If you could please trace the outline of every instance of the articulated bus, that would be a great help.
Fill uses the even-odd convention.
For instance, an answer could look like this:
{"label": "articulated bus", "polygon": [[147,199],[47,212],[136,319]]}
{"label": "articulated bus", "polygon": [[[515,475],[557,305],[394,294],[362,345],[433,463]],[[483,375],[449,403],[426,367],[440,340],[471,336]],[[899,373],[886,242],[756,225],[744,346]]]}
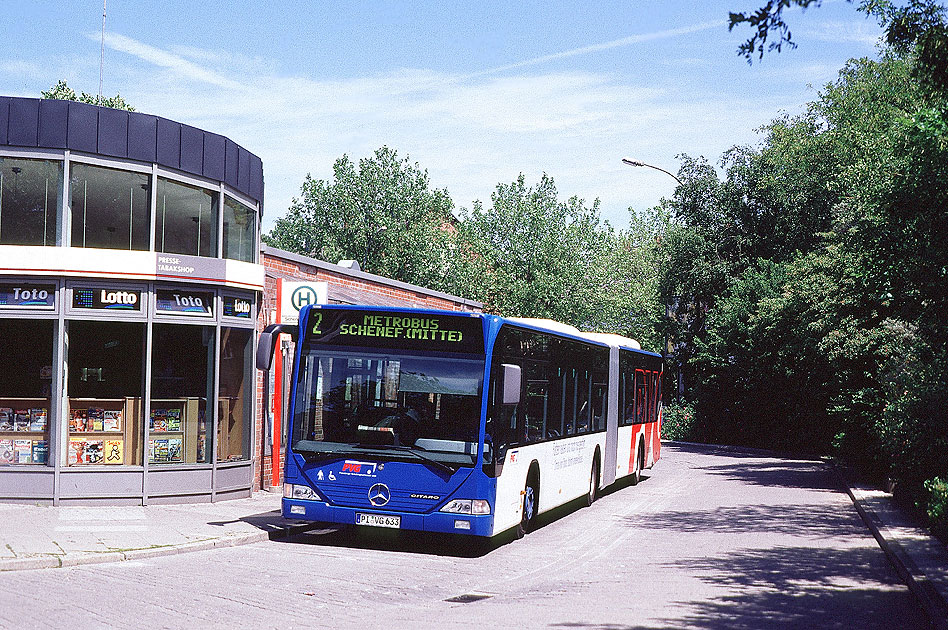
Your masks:
{"label": "articulated bus", "polygon": [[588,333],[549,320],[507,319],[491,315],[430,310],[339,306],[313,306],[302,309],[298,326],[273,325],[261,334],[257,358],[259,369],[269,369],[276,333],[294,332],[297,339],[286,451],[283,516],[293,519],[490,537],[510,529],[522,535],[537,525],[537,515],[579,498],[592,503],[601,489],[624,477],[633,483],[660,458],[662,358],[640,350],[636,341],[615,335]]}

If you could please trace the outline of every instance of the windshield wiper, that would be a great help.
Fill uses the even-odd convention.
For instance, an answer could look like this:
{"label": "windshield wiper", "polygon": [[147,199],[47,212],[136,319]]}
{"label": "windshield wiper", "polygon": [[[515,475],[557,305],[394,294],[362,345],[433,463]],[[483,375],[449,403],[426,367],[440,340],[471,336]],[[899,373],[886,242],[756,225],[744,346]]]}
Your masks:
{"label": "windshield wiper", "polygon": [[414,447],[402,445],[380,445],[383,449],[395,450],[412,454],[419,459],[431,464],[453,474],[457,469],[446,463],[432,458],[419,451],[425,450],[421,447]]}

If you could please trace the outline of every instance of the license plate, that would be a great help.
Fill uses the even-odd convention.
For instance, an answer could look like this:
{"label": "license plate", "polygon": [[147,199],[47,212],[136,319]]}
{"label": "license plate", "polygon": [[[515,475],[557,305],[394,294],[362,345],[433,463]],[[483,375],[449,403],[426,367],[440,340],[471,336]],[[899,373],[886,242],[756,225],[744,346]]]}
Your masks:
{"label": "license plate", "polygon": [[379,527],[394,528],[400,528],[400,516],[393,516],[374,514],[357,513],[356,518],[356,524]]}

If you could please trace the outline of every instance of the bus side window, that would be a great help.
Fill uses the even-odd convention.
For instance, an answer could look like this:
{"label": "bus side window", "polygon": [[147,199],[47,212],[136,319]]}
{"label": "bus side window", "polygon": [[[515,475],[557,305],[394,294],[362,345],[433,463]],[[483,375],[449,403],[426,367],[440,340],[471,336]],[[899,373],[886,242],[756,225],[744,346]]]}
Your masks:
{"label": "bus side window", "polygon": [[527,384],[526,401],[526,438],[529,443],[544,440],[548,409],[548,388],[545,381],[532,381]]}
{"label": "bus side window", "polygon": [[593,418],[592,407],[593,402],[591,394],[592,382],[588,370],[580,369],[577,375],[577,403],[578,411],[576,421],[576,433],[581,434],[589,432]]}
{"label": "bus side window", "polygon": [[657,384],[658,374],[657,372],[650,372],[649,375],[650,384],[649,405],[649,415],[648,422],[654,422],[657,420],[658,392]]}
{"label": "bus side window", "polygon": [[648,402],[644,371],[640,370],[635,370],[635,422],[639,424],[646,422],[646,409]]}
{"label": "bus side window", "polygon": [[600,377],[593,382],[593,398],[594,402],[593,411],[593,418],[594,422],[593,427],[593,431],[603,431],[606,427],[607,395],[608,389],[606,383],[601,380],[604,376],[600,375]]}

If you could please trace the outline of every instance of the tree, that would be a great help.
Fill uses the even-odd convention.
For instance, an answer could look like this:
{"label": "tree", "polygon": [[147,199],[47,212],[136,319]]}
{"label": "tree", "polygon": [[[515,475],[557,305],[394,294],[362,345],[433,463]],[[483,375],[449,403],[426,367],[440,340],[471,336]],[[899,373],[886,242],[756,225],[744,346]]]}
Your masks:
{"label": "tree", "polygon": [[[886,42],[898,53],[905,55],[911,53],[916,59],[914,70],[921,82],[934,91],[944,93],[948,90],[948,20],[945,8],[939,0],[909,0],[898,5],[891,0],[861,0],[859,10],[877,19],[886,32]],[[762,60],[765,50],[780,52],[783,46],[795,47],[789,27],[783,18],[783,11],[794,6],[805,9],[810,6],[819,7],[823,0],[768,0],[765,5],[752,12],[729,14],[729,31],[742,24],[746,24],[755,29],[750,38],[739,46],[738,53],[751,62],[755,54]],[[770,38],[776,34],[776,41]]]}
{"label": "tree", "polygon": [[599,223],[598,200],[589,208],[576,196],[564,202],[559,200],[553,179],[545,173],[536,186],[528,186],[522,173],[513,183],[498,185],[491,197],[491,207],[485,208],[478,200],[471,211],[463,212],[459,226],[458,271],[456,278],[492,311],[508,316],[551,318],[575,325],[586,330],[597,328],[603,321],[596,307],[599,293],[605,285],[604,269],[598,263],[602,258],[612,229]]}
{"label": "tree", "polygon": [[98,96],[88,94],[84,92],[79,95],[71,88],[70,88],[65,80],[60,80],[48,90],[40,92],[43,99],[54,99],[75,101],[130,111],[137,111],[130,105],[118,94],[113,97],[104,97],[100,100]]}
{"label": "tree", "polygon": [[329,261],[352,259],[359,261],[363,270],[406,282],[442,289],[450,282],[448,268],[451,242],[456,220],[452,213],[453,203],[446,189],[431,189],[427,173],[416,163],[400,159],[395,150],[382,146],[371,157],[361,159],[357,166],[346,154],[335,161],[332,181],[314,179],[307,175],[299,198],[294,199],[288,212],[278,220],[264,241],[271,246]]}

